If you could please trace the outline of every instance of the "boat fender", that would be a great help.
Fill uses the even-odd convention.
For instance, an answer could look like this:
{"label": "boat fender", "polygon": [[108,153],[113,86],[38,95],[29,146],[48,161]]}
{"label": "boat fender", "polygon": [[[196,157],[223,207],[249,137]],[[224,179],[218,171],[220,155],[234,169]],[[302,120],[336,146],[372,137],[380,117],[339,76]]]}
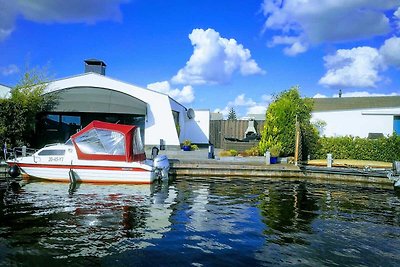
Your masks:
{"label": "boat fender", "polygon": [[16,165],[14,165],[10,167],[9,166],[8,173],[12,178],[14,178],[18,177],[21,173],[19,167]]}
{"label": "boat fender", "polygon": [[76,183],[76,178],[73,170],[71,168],[69,172],[69,177],[70,183]]}

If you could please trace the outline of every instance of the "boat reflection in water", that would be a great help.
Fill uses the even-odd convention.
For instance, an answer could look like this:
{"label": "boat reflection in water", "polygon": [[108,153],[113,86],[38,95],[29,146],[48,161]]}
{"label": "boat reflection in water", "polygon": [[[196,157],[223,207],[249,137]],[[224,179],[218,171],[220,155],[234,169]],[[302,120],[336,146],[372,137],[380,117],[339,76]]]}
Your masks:
{"label": "boat reflection in water", "polygon": [[306,181],[243,179],[221,179],[206,177],[179,177],[170,183],[147,185],[106,185],[80,184],[70,190],[66,183],[33,183],[21,184],[21,188],[6,188],[0,192],[0,266],[283,266],[398,266],[400,261],[400,197],[391,188],[345,183],[314,183]]}
{"label": "boat reflection in water", "polygon": [[51,229],[47,235],[41,235],[39,242],[44,250],[50,249],[60,258],[87,256],[100,257],[127,250],[142,248],[152,245],[149,240],[160,239],[164,233],[170,230],[171,205],[174,204],[177,193],[175,189],[167,184],[137,185],[119,185],[77,184],[75,188],[68,190],[66,184],[50,182],[31,182],[23,186],[24,197],[35,198],[30,200],[32,216],[44,216],[47,220],[48,225],[33,225],[29,227],[45,227]]}

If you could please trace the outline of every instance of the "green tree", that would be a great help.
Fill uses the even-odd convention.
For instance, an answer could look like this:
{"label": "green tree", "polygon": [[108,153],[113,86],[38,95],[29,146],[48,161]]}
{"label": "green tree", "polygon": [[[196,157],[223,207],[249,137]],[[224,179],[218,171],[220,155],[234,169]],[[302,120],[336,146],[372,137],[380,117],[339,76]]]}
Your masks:
{"label": "green tree", "polygon": [[313,105],[313,100],[309,98],[301,98],[298,87],[296,86],[286,91],[281,92],[268,107],[266,114],[266,118],[259,147],[260,152],[263,153],[268,149],[274,145],[281,146],[281,154],[286,156],[293,155],[295,150],[296,121],[296,117],[301,128],[302,140],[302,154],[304,158],[314,150],[318,139],[318,131],[310,122]]}
{"label": "green tree", "polygon": [[33,69],[25,72],[16,86],[11,89],[11,95],[9,99],[0,99],[0,139],[2,142],[6,142],[12,146],[30,145],[32,141],[32,137],[35,130],[36,121],[36,117],[39,112],[48,111],[53,107],[57,100],[57,96],[54,94],[44,94],[44,90],[47,85],[47,76],[43,70]]}
{"label": "green tree", "polygon": [[233,107],[231,107],[229,112],[228,117],[227,119],[230,120],[237,120],[236,112],[235,111]]}

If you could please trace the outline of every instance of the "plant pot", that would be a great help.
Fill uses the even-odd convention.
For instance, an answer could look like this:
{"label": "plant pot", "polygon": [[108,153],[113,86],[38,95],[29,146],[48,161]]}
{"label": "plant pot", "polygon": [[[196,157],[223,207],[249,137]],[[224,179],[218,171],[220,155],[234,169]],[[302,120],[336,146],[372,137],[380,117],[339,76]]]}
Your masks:
{"label": "plant pot", "polygon": [[278,157],[270,157],[270,164],[276,164],[277,162]]}
{"label": "plant pot", "polygon": [[191,147],[189,146],[182,146],[183,151],[190,151],[191,149]]}

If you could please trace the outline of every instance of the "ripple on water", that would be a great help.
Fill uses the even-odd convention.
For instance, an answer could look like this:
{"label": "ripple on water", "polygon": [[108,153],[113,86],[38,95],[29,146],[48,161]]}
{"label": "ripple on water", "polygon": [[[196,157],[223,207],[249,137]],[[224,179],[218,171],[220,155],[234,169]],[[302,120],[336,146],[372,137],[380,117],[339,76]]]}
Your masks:
{"label": "ripple on water", "polygon": [[196,179],[180,179],[169,184],[147,186],[121,185],[80,185],[72,192],[66,184],[52,183],[27,183],[19,190],[11,190],[4,188],[0,195],[0,265],[75,265],[96,266],[101,265],[120,266],[133,265],[193,266],[308,265],[312,266],[329,265],[376,265],[395,266],[400,260],[398,249],[400,245],[400,198],[390,189],[365,187],[348,184],[331,185],[291,181],[264,181],[245,179],[235,179],[227,180],[200,177]]}

